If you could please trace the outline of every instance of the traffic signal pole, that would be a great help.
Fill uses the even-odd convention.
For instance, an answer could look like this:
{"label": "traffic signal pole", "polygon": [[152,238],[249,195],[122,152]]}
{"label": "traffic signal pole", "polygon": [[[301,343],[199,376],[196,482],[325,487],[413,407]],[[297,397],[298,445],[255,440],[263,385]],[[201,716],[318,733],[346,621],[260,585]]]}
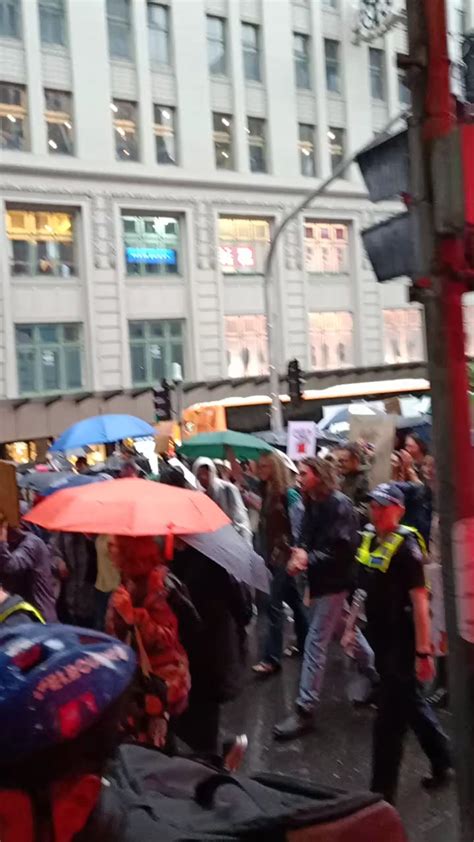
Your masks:
{"label": "traffic signal pole", "polygon": [[412,136],[419,141],[419,154],[411,157],[420,162],[416,175],[422,235],[421,248],[431,256],[432,273],[422,297],[425,308],[428,360],[433,412],[433,433],[438,479],[442,567],[449,652],[449,677],[459,809],[459,842],[474,842],[474,478],[470,426],[470,415],[462,304],[463,293],[467,291],[464,240],[459,234],[433,235],[433,205],[437,174],[431,167],[433,147],[439,140],[448,136],[456,127],[455,103],[450,91],[450,64],[448,54],[445,0],[407,0],[407,20],[409,41],[408,82],[412,92]]}

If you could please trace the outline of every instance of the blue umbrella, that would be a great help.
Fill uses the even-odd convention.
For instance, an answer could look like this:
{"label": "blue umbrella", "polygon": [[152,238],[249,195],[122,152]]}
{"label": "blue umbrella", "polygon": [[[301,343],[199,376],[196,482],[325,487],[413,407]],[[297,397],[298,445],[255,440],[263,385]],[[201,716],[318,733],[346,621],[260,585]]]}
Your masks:
{"label": "blue umbrella", "polygon": [[92,483],[100,482],[106,480],[112,480],[111,476],[107,474],[84,475],[71,473],[66,477],[61,477],[57,480],[49,485],[43,492],[43,496],[49,496],[58,491]]}
{"label": "blue umbrella", "polygon": [[236,531],[232,525],[226,525],[211,533],[193,534],[180,536],[183,541],[222,567],[237,580],[266,593],[269,593],[270,574],[262,557],[257,554],[253,549]]}
{"label": "blue umbrella", "polygon": [[66,430],[52,445],[51,451],[68,451],[91,444],[111,443],[128,438],[134,439],[155,436],[155,430],[151,425],[141,419],[130,415],[112,414],[91,417],[78,422]]}

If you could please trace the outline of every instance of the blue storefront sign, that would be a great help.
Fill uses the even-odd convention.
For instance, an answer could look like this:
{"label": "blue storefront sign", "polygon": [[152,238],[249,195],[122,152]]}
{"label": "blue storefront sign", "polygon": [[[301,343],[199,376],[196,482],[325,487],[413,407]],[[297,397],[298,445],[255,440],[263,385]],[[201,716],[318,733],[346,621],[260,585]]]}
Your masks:
{"label": "blue storefront sign", "polygon": [[175,249],[159,248],[131,247],[126,247],[126,261],[129,263],[152,264],[169,265],[175,266],[177,262],[177,253]]}

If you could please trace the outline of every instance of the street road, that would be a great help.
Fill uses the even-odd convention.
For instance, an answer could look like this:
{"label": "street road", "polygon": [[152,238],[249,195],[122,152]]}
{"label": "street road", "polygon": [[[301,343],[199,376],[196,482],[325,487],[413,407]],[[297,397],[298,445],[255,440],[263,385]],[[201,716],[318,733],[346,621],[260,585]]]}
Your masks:
{"label": "street road", "polygon": [[[366,788],[370,779],[370,761],[371,729],[374,713],[370,709],[354,710],[345,697],[344,684],[344,666],[340,649],[336,646],[332,649],[322,703],[319,708],[316,732],[288,743],[276,743],[272,736],[273,726],[292,705],[298,678],[299,660],[285,658],[284,667],[281,673],[268,679],[254,679],[249,672],[248,685],[239,699],[225,708],[224,728],[232,733],[245,732],[249,739],[249,748],[244,767],[245,771],[269,770],[295,775],[321,783],[347,789]],[[407,741],[401,776],[398,807],[411,842],[455,842],[456,797],[454,784],[444,791],[429,796],[420,786],[420,778],[429,771],[425,758],[411,733]],[[450,715],[442,712],[443,725],[449,733]]]}

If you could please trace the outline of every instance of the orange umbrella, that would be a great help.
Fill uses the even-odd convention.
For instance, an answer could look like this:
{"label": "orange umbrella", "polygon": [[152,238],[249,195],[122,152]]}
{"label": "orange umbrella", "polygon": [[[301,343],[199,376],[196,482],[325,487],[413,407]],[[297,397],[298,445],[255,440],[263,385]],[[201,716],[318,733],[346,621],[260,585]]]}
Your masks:
{"label": "orange umbrella", "polygon": [[136,478],[124,478],[108,482],[96,483],[56,492],[33,508],[24,519],[52,531],[134,536],[163,535],[182,535],[196,533],[212,532],[230,523],[229,518],[213,501],[202,492],[187,490]]}

